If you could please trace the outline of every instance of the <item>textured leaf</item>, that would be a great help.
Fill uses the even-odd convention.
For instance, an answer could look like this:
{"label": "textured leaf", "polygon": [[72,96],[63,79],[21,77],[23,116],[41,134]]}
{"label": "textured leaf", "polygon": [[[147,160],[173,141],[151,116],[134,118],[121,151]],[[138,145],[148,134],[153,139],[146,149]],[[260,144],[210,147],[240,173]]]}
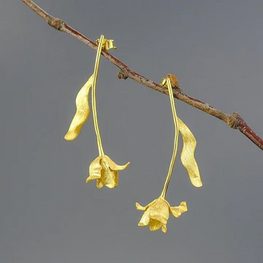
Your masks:
{"label": "textured leaf", "polygon": [[196,187],[200,187],[202,186],[202,182],[200,177],[199,170],[197,163],[194,156],[194,152],[196,147],[196,140],[193,134],[184,122],[179,118],[178,119],[179,129],[182,136],[183,142],[183,148],[181,154],[181,160],[189,175],[192,184]]}
{"label": "textured leaf", "polygon": [[93,82],[93,75],[92,75],[80,90],[77,95],[76,100],[76,112],[71,123],[68,131],[64,137],[67,140],[72,140],[76,139],[80,132],[82,127],[87,120],[89,116],[90,112],[90,110],[88,102],[89,91],[92,86]]}

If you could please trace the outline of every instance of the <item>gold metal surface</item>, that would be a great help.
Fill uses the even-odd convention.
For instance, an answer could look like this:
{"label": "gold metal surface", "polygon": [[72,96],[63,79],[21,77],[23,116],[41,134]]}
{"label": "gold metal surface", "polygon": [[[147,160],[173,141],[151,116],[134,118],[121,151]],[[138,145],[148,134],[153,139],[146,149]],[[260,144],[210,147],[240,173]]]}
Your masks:
{"label": "gold metal surface", "polygon": [[173,93],[171,85],[171,82],[169,78],[166,78],[166,80],[165,84],[167,85],[169,93],[169,96],[171,107],[173,119],[175,129],[174,144],[173,151],[169,167],[166,179],[164,185],[161,195],[164,199],[166,196],[166,195],[173,170],[176,159],[176,155],[177,155],[179,131],[178,124],[176,109],[174,100]]}
{"label": "gold metal surface", "polygon": [[167,232],[167,222],[169,218],[169,214],[171,213],[174,217],[178,218],[183,213],[187,211],[187,205],[185,201],[181,202],[179,206],[171,207],[167,200],[163,197],[161,196],[157,199],[156,199],[149,204],[144,207],[142,206],[138,203],[135,204],[138,211],[139,210],[144,211],[144,212],[138,224],[138,226],[145,226],[149,225],[149,229],[152,231],[156,231],[160,229],[165,233]]}
{"label": "gold metal surface", "polygon": [[99,152],[99,156],[105,155],[104,154],[104,152],[101,139],[99,128],[97,113],[96,104],[96,86],[98,74],[99,67],[100,63],[101,52],[103,45],[104,37],[102,34],[99,40],[96,56],[94,70],[93,76],[94,74],[94,76],[92,88],[92,107],[93,117],[94,127],[97,139],[98,148]]}
{"label": "gold metal surface", "polygon": [[118,171],[123,170],[128,167],[130,163],[128,162],[127,164],[123,165],[118,165],[110,159],[107,155],[97,157],[90,165],[89,170],[89,176],[86,180],[86,184],[93,180],[97,180],[97,188],[101,188],[105,185],[109,188],[113,188],[117,186],[118,186]]}
{"label": "gold metal surface", "polygon": [[82,127],[87,120],[89,116],[90,112],[90,110],[88,102],[89,95],[89,91],[92,86],[93,80],[93,75],[92,75],[80,90],[77,95],[76,98],[76,111],[75,116],[74,116],[69,128],[68,131],[64,137],[67,140],[72,140],[76,139],[80,132],[82,128]]}
{"label": "gold metal surface", "polygon": [[196,140],[193,134],[184,122],[179,118],[178,117],[179,128],[183,141],[183,148],[181,154],[181,161],[183,165],[186,169],[189,175],[191,183],[196,187],[201,187],[202,183],[200,175],[198,166],[194,156],[194,152],[196,147]]}
{"label": "gold metal surface", "polygon": [[[105,50],[113,49],[117,49],[114,45],[114,40],[110,39],[111,40],[105,39],[104,39],[102,43],[102,49],[107,49]],[[100,41],[100,39],[97,39],[96,42],[97,45],[99,45]]]}

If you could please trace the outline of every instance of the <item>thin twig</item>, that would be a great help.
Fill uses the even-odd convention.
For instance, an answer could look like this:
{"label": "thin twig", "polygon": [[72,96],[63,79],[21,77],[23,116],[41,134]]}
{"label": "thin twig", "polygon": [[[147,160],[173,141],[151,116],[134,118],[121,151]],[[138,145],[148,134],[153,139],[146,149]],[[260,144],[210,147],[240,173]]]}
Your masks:
{"label": "thin twig", "polygon": [[[247,124],[241,117],[238,113],[235,112],[231,115],[225,113],[200,100],[191,97],[186,94],[178,87],[173,87],[173,94],[175,98],[188,104],[219,119],[226,123],[233,129],[237,129],[253,142],[256,145],[263,151],[263,141]],[[86,45],[96,50],[98,45],[92,41],[85,36],[68,25],[62,20],[59,18],[55,18],[42,9],[32,1],[28,0],[21,0],[40,16],[52,27],[60,31],[65,32],[71,35]],[[164,87],[157,83],[156,83],[149,79],[134,71],[121,61],[111,54],[104,49],[101,54],[112,63],[120,69],[118,76],[121,79],[125,79],[129,78],[143,85],[167,95],[168,95],[168,90]]]}

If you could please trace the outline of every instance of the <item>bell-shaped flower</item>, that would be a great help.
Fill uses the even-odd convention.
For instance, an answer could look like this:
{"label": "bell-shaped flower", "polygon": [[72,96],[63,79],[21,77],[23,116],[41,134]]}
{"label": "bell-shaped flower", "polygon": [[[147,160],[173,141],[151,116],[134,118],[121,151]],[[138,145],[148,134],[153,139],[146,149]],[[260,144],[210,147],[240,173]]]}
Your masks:
{"label": "bell-shaped flower", "polygon": [[181,202],[179,206],[171,207],[168,201],[164,199],[161,195],[158,199],[156,199],[145,207],[141,206],[138,202],[136,205],[137,210],[141,210],[145,212],[144,213],[140,220],[138,224],[138,226],[145,226],[149,225],[150,230],[152,231],[156,231],[160,229],[160,227],[165,234],[167,231],[167,222],[169,218],[169,214],[171,213],[174,217],[178,218],[183,213],[187,211],[187,205],[185,201]]}
{"label": "bell-shaped flower", "polygon": [[123,170],[129,166],[130,162],[124,165],[118,165],[114,162],[106,155],[103,155],[98,157],[90,164],[89,171],[89,176],[86,180],[86,184],[93,180],[97,180],[97,188],[101,188],[105,185],[109,188],[113,188],[117,186],[118,186],[118,171]]}

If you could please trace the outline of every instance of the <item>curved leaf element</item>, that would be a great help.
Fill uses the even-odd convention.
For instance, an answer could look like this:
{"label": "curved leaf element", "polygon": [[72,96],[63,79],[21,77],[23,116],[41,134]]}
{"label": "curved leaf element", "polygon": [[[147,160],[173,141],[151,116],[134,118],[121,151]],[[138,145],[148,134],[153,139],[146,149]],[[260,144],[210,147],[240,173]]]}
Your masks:
{"label": "curved leaf element", "polygon": [[189,175],[192,184],[196,187],[200,187],[202,186],[202,182],[200,177],[199,170],[197,163],[194,156],[194,152],[196,147],[196,140],[193,134],[184,122],[179,118],[178,119],[179,129],[182,136],[183,142],[183,148],[181,154],[181,161],[183,165],[186,169]]}
{"label": "curved leaf element", "polygon": [[82,127],[87,120],[89,116],[90,112],[90,107],[89,109],[88,101],[89,91],[92,86],[93,82],[93,75],[92,75],[80,90],[77,95],[76,100],[76,107],[77,109],[74,117],[71,123],[68,131],[64,137],[67,140],[72,140],[76,139],[80,132]]}

